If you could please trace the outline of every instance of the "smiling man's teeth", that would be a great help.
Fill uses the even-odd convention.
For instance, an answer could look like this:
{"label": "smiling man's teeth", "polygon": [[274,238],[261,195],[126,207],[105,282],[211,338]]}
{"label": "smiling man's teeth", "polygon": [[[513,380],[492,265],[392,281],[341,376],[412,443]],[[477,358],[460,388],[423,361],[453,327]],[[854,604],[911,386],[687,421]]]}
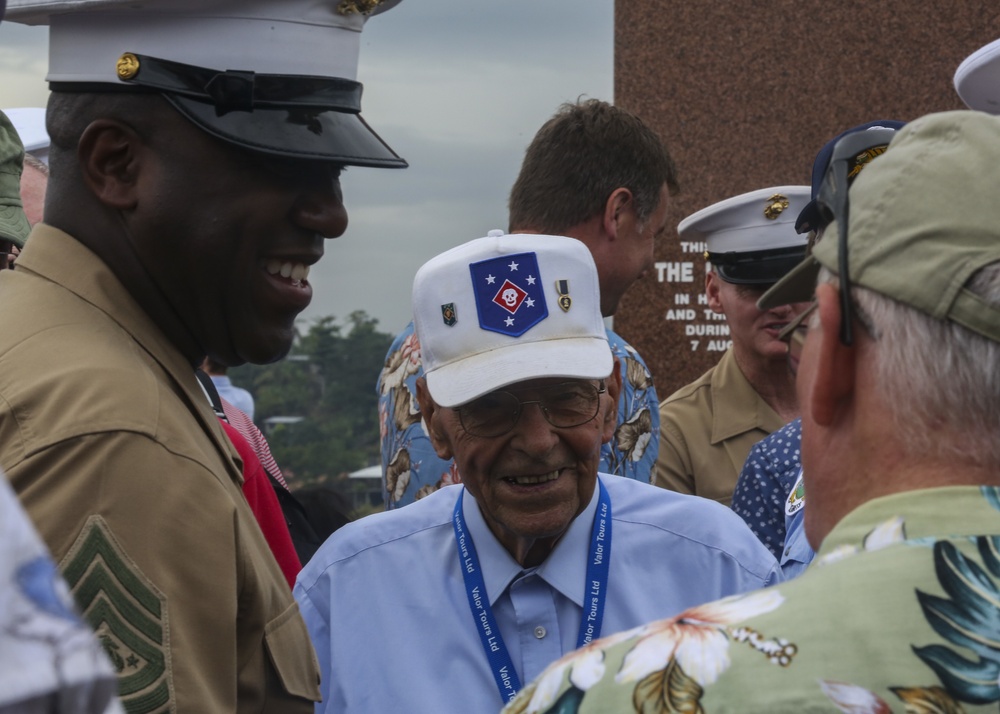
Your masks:
{"label": "smiling man's teeth", "polygon": [[559,471],[557,470],[547,474],[512,477],[508,477],[507,480],[518,485],[530,485],[547,482],[555,480],[559,477]]}
{"label": "smiling man's teeth", "polygon": [[276,259],[270,259],[265,266],[268,273],[272,275],[280,275],[285,278],[290,278],[297,283],[307,278],[310,270],[310,267],[302,263],[295,263],[288,261],[280,261]]}

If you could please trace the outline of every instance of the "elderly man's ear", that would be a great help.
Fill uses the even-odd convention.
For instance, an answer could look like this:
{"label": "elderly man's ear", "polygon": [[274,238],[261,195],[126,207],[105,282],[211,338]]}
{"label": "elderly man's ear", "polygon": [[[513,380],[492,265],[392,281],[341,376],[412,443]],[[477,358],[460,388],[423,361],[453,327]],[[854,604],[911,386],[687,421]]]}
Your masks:
{"label": "elderly man's ear", "polygon": [[425,377],[421,377],[416,381],[417,395],[417,400],[430,441],[438,457],[444,460],[452,459],[454,455],[447,434],[447,430],[443,428],[442,419],[446,411],[434,402],[427,388]]}
{"label": "elderly man's ear", "polygon": [[855,344],[849,348],[840,342],[839,332],[842,313],[837,289],[828,283],[817,287],[819,329],[814,330],[816,342],[811,381],[807,388],[809,397],[808,406],[812,420],[823,426],[831,426],[844,417],[853,402],[855,386],[858,342],[865,337],[856,333]]}

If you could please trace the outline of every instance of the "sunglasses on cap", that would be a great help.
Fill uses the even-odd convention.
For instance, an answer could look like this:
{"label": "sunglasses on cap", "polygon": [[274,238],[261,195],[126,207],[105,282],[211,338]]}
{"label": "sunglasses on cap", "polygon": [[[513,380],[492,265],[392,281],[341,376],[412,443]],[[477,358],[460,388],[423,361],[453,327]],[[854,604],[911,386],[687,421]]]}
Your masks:
{"label": "sunglasses on cap", "polygon": [[830,162],[818,195],[817,200],[828,221],[836,221],[838,233],[838,269],[841,286],[840,297],[842,314],[839,336],[842,344],[849,346],[853,344],[853,307],[850,295],[849,254],[848,248],[849,196],[849,186],[858,173],[872,160],[885,151],[896,133],[896,129],[871,129],[842,137],[834,147]]}

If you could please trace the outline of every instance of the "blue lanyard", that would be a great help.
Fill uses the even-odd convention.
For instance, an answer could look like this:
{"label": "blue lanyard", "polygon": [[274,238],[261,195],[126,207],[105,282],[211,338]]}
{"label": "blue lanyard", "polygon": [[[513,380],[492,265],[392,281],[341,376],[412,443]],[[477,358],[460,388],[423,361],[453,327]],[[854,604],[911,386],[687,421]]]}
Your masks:
{"label": "blue lanyard", "polygon": [[[464,580],[471,611],[502,700],[510,702],[521,688],[521,684],[493,614],[475,547],[467,530],[463,513],[464,488],[456,503],[453,516],[453,523]],[[577,644],[578,649],[600,635],[606,597],[610,563],[612,528],[610,499],[604,485],[598,479],[599,499],[592,529],[590,550],[588,558],[584,604]]]}

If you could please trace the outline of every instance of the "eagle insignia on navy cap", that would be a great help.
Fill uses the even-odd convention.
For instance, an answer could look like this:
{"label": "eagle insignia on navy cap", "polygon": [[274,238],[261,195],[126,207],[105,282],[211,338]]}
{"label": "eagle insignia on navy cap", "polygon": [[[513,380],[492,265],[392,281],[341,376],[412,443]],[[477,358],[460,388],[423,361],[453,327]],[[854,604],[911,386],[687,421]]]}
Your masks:
{"label": "eagle insignia on navy cap", "polygon": [[785,210],[790,206],[789,201],[786,196],[779,194],[775,194],[767,199],[767,204],[764,209],[764,216],[769,220],[775,220]]}
{"label": "eagle insignia on navy cap", "polygon": [[885,152],[888,148],[888,144],[882,144],[867,149],[858,154],[854,157],[853,161],[849,162],[848,180],[853,180],[868,163]]}
{"label": "eagle insignia on navy cap", "polygon": [[367,16],[376,10],[385,0],[343,0],[337,7],[337,12],[343,15],[359,14]]}

